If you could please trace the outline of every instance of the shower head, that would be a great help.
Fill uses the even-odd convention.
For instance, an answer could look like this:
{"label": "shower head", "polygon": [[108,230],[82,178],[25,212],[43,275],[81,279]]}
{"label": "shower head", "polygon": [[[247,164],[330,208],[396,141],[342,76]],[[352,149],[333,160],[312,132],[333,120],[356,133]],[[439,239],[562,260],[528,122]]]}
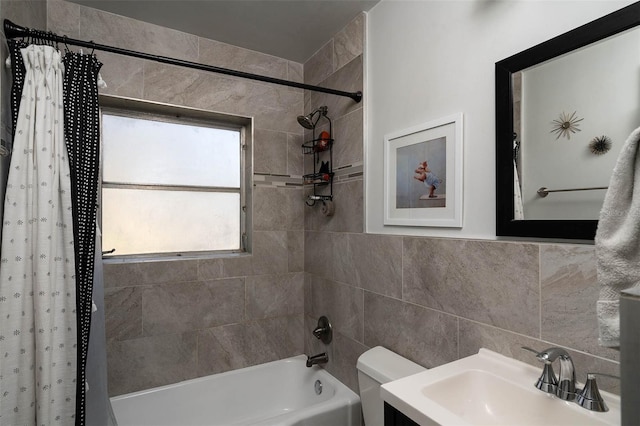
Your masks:
{"label": "shower head", "polygon": [[[326,116],[328,111],[328,106],[322,106],[317,109],[311,113],[305,116],[298,116],[297,119],[298,123],[303,127],[310,130],[314,129],[317,123],[321,116]],[[318,115],[314,121],[314,115],[315,117],[317,113]]]}
{"label": "shower head", "polygon": [[302,115],[297,117],[297,120],[299,124],[303,127],[307,129],[312,129],[314,128],[314,124],[311,119],[310,116],[302,116]]}

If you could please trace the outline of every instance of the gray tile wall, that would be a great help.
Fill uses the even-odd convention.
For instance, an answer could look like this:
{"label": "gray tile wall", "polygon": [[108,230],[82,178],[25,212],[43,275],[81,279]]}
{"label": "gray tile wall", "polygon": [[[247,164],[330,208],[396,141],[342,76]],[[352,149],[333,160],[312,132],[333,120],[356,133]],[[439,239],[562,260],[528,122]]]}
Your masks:
{"label": "gray tile wall", "polygon": [[[302,130],[295,117],[303,112],[304,91],[98,52],[97,56],[104,64],[101,73],[108,86],[104,93],[254,117],[254,172],[260,174],[253,189],[253,253],[249,256],[220,259],[168,261],[133,263],[106,263],[105,268],[105,296],[108,350],[109,392],[116,395],[296,355],[303,352],[304,234],[303,191],[300,186],[286,186],[277,180],[299,180],[304,166],[301,152]],[[48,0],[48,29],[69,36],[134,50],[302,82],[303,68],[301,64],[108,13],[62,0]],[[44,22],[34,26],[44,28]]]}
{"label": "gray tile wall", "polygon": [[[594,246],[445,239],[363,234],[363,185],[361,177],[334,186],[336,213],[332,218],[323,217],[317,208],[305,208],[305,348],[308,353],[329,351],[330,359],[326,369],[357,391],[356,361],[359,355],[370,347],[382,345],[426,367],[432,367],[476,353],[482,347],[537,365],[531,354],[520,348],[525,345],[542,350],[551,346],[563,346],[574,356],[579,380],[584,381],[589,371],[619,374],[619,352],[598,346],[595,304],[598,297]],[[364,20],[362,15],[345,28],[304,64],[305,82],[324,85],[344,90],[357,90],[362,87]],[[305,111],[309,112],[325,103],[334,122],[334,166],[357,168],[362,162],[363,106],[345,99],[315,94],[305,94]],[[328,315],[334,326],[335,341],[327,347],[309,335],[320,315]],[[602,377],[599,382],[601,388],[619,393],[619,381]]]}
{"label": "gray tile wall", "polygon": [[[332,357],[326,368],[350,386],[356,386],[355,360],[367,348],[382,345],[426,367],[432,367],[474,354],[481,346],[537,366],[536,361],[521,346],[543,349],[552,346],[563,346],[573,355],[580,381],[585,381],[586,373],[594,371],[619,375],[619,352],[598,346],[595,307],[598,294],[595,272],[594,247],[588,246],[459,240],[351,233],[307,231],[305,235],[306,307],[307,334],[320,315],[329,315],[338,338],[326,349],[305,336],[306,349],[312,352],[328,349]],[[619,392],[619,381],[604,377],[598,381],[602,389]],[[316,250],[333,254],[328,256],[315,257]]]}

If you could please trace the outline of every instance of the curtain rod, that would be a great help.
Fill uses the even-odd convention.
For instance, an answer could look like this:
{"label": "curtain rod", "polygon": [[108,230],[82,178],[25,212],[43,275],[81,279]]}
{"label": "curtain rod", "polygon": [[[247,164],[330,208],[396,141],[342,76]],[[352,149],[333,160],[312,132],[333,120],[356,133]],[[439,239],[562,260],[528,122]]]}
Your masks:
{"label": "curtain rod", "polygon": [[351,98],[358,103],[362,100],[362,91],[349,92],[275,78],[198,63],[179,59],[145,53],[96,43],[89,41],[74,39],[48,32],[23,27],[16,24],[5,18],[4,23],[4,32],[6,39],[10,39],[31,36],[40,39],[52,41],[60,43],[99,50],[117,54],[139,58],[167,64],[174,65],[254,80],[324,93]]}

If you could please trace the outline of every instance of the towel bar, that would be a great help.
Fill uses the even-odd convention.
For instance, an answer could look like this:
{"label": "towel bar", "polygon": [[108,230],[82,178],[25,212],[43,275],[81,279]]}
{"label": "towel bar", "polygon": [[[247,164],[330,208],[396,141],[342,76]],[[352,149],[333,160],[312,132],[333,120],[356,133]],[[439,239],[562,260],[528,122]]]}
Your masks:
{"label": "towel bar", "polygon": [[597,187],[579,188],[565,189],[561,189],[551,190],[545,187],[541,187],[541,188],[537,190],[537,194],[542,198],[546,197],[549,193],[556,192],[570,192],[577,191],[598,190],[604,190],[609,188],[607,187]]}

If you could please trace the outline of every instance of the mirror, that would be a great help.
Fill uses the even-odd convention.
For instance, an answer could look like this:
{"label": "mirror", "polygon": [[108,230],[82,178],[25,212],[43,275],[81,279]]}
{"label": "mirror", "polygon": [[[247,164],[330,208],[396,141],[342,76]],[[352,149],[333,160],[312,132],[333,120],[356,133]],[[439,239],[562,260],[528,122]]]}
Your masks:
{"label": "mirror", "polygon": [[609,180],[619,152],[627,137],[640,123],[640,1],[496,63],[496,232],[498,236],[511,236],[568,239],[593,240],[596,231],[597,221]]}

